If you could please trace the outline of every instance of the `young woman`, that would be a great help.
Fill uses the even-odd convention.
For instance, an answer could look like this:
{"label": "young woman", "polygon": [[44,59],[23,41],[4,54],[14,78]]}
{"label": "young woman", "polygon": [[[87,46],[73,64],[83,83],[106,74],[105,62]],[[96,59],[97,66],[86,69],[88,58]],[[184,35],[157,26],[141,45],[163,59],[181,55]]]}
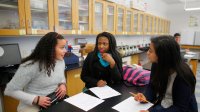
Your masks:
{"label": "young woman", "polygon": [[147,53],[149,60],[153,63],[151,71],[151,77],[149,86],[146,91],[144,95],[142,93],[138,93],[135,97],[135,100],[141,102],[145,101],[146,99],[151,102],[154,103],[154,106],[147,110],[143,110],[140,112],[197,112],[197,104],[196,99],[194,94],[195,88],[196,80],[193,73],[188,65],[185,63],[183,61],[180,54],[180,48],[176,41],[174,40],[172,36],[161,36],[159,37],[153,38],[152,37],[149,51]]}
{"label": "young woman", "polygon": [[107,32],[104,32],[97,35],[95,49],[90,53],[88,55],[84,62],[83,68],[82,69],[81,78],[85,83],[86,88],[95,87],[102,87],[108,84],[111,84],[120,82],[123,79],[121,78],[122,72],[122,61],[120,56],[116,49],[116,41],[113,35]]}
{"label": "young woman", "polygon": [[5,95],[11,96],[19,100],[20,100],[20,104],[18,106],[18,112],[38,112],[40,106],[46,108],[51,105],[50,98],[45,96],[55,91],[57,96],[57,97],[61,98],[65,96],[66,94],[66,83],[64,74],[65,64],[63,58],[66,52],[65,46],[66,42],[66,41],[63,37],[63,36],[55,32],[50,32],[41,38],[33,52],[29,56],[22,60],[22,63],[16,73],[12,79],[7,85],[6,89],[5,90]]}

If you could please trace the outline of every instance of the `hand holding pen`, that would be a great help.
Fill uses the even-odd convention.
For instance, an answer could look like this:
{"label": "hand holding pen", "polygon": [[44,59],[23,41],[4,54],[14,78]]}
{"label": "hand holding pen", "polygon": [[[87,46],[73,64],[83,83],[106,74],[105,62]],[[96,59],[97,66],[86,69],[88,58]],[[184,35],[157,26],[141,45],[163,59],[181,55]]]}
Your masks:
{"label": "hand holding pen", "polygon": [[135,93],[129,92],[134,98],[135,100],[140,102],[143,103],[148,103],[148,101],[147,101],[145,96],[141,93],[133,94]]}

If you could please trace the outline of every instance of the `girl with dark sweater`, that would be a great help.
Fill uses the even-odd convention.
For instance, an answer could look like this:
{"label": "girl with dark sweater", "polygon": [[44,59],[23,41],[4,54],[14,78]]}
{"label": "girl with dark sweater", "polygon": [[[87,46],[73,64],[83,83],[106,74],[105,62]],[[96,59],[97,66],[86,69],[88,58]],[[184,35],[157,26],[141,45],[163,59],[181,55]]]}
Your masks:
{"label": "girl with dark sweater", "polygon": [[90,52],[86,58],[84,62],[81,74],[81,79],[85,82],[85,86],[86,88],[97,87],[102,87],[108,84],[108,85],[121,82],[122,78],[121,79],[122,73],[122,60],[119,54],[116,49],[116,41],[114,37],[111,33],[105,32],[101,32],[103,33],[98,34],[96,39],[96,43],[94,51]]}
{"label": "girl with dark sweater", "polygon": [[152,38],[151,41],[150,48],[147,53],[149,60],[153,63],[152,65],[150,83],[144,95],[142,93],[138,93],[135,97],[135,100],[141,102],[145,102],[143,101],[147,100],[151,102],[154,103],[154,106],[147,110],[142,110],[139,112],[198,112],[196,99],[194,94],[196,81],[195,77],[189,66],[184,62],[183,61],[180,54],[180,48],[176,41],[174,40],[172,36],[159,36],[161,37]]}

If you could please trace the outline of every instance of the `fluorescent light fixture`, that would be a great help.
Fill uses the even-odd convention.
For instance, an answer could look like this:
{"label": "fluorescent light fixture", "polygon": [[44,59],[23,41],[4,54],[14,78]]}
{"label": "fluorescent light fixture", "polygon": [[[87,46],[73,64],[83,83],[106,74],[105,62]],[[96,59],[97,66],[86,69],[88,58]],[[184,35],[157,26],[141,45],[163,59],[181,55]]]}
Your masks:
{"label": "fluorescent light fixture", "polygon": [[185,8],[185,11],[191,11],[200,10],[200,7],[196,8]]}
{"label": "fluorescent light fixture", "polygon": [[[185,6],[184,6],[184,9],[185,11],[195,11],[195,10],[200,10],[200,7],[198,5],[194,6],[194,3],[197,4],[199,3],[195,1],[194,2],[192,0],[185,0]],[[193,2],[193,3],[192,2]],[[191,3],[192,3],[192,4]],[[193,6],[192,6],[193,5]]]}

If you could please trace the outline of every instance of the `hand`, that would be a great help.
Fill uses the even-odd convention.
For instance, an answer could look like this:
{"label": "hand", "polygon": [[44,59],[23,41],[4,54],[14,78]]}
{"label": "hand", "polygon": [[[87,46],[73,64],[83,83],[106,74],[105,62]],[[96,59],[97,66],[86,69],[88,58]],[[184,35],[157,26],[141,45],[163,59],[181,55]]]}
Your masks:
{"label": "hand", "polygon": [[51,102],[49,97],[44,96],[40,96],[38,103],[39,106],[46,108],[51,105]]}
{"label": "hand", "polygon": [[140,110],[140,112],[150,112],[147,110]]}
{"label": "hand", "polygon": [[107,82],[103,80],[99,80],[97,83],[98,88],[99,87],[102,87],[108,84],[107,83]]}
{"label": "hand", "polygon": [[64,97],[66,94],[66,86],[63,82],[62,84],[60,84],[55,92],[56,92],[56,96],[60,99]]}
{"label": "hand", "polygon": [[135,100],[141,102],[146,102],[147,101],[145,96],[141,93],[137,93],[134,97]]}
{"label": "hand", "polygon": [[102,53],[102,58],[109,63],[111,68],[113,68],[115,64],[115,62],[112,56],[108,53]]}

